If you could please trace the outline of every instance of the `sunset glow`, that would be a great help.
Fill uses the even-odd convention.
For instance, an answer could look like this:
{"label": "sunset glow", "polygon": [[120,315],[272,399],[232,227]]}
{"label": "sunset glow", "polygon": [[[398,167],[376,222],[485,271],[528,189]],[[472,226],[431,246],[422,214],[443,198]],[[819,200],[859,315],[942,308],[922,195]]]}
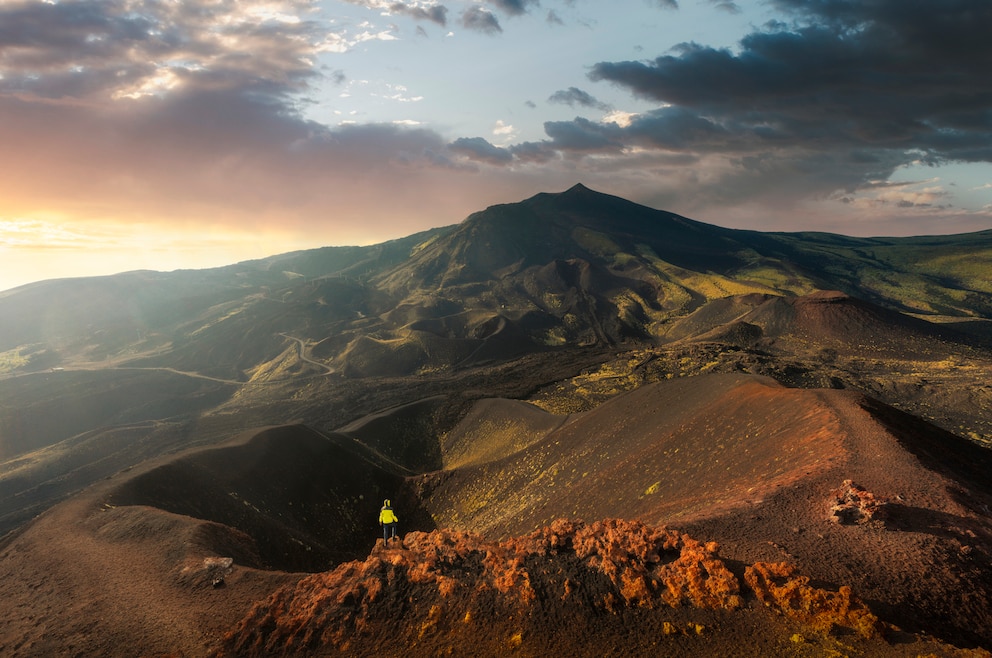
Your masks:
{"label": "sunset glow", "polygon": [[904,4],[891,0],[860,4],[804,1],[628,0],[609,4],[579,0],[507,0],[432,2],[261,0],[235,3],[49,2],[0,2],[0,290],[41,279],[144,269],[207,267],[298,249],[341,244],[368,244],[458,222],[475,210],[582,183],[594,189],[721,226],[762,230],[816,230],[858,235],[957,233],[992,228],[992,131],[988,123],[991,6],[982,0]]}

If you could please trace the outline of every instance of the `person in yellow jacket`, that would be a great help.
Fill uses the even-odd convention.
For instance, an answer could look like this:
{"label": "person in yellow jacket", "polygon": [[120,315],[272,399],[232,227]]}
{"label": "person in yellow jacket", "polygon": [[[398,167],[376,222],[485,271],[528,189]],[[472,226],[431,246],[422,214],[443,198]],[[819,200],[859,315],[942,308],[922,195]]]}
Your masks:
{"label": "person in yellow jacket", "polygon": [[392,508],[390,499],[386,499],[380,511],[379,522],[383,530],[383,535],[384,543],[388,543],[390,537],[397,538],[397,524],[399,520]]}

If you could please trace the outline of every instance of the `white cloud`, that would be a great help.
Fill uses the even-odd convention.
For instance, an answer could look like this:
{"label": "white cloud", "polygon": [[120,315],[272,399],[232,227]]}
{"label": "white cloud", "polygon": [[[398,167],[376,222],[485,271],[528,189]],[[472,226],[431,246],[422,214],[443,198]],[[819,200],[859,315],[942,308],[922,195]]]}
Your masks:
{"label": "white cloud", "polygon": [[512,124],[508,124],[501,120],[497,120],[492,130],[492,134],[496,139],[497,142],[502,145],[508,145],[517,138],[518,131]]}
{"label": "white cloud", "polygon": [[622,128],[630,127],[634,119],[639,115],[636,113],[615,110],[604,116],[602,120],[603,123],[612,123]]}

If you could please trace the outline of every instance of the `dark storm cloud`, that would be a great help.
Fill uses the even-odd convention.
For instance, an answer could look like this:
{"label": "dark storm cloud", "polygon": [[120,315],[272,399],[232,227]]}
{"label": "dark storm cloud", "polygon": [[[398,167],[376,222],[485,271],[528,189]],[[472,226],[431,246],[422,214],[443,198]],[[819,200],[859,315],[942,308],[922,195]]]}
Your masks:
{"label": "dark storm cloud", "polygon": [[[738,207],[753,202],[783,209],[815,199],[857,199],[863,192],[874,207],[932,208],[939,193],[914,194],[908,189],[882,190],[876,186],[900,167],[918,163],[938,165],[949,161],[992,162],[992,49],[985,44],[992,31],[992,3],[982,0],[952,0],[948,3],[896,0],[770,0],[780,12],[778,19],[744,37],[735,51],[686,42],[651,61],[601,62],[591,68],[590,79],[624,86],[637,96],[658,102],[658,108],[636,114],[619,113],[598,123],[584,118],[544,123],[547,139],[510,146],[483,160],[493,165],[548,163],[557,159],[582,160],[603,175],[648,171],[672,181],[671,191],[685,207]],[[581,89],[572,88],[554,93],[548,102],[592,107],[596,98]],[[734,11],[738,5],[724,0],[708,0],[717,10]]]}
{"label": "dark storm cloud", "polygon": [[579,117],[571,121],[545,122],[545,131],[551,140],[545,142],[546,147],[566,151],[594,151],[615,152],[621,150],[624,145],[678,151],[727,153],[731,151],[744,152],[749,151],[758,139],[754,135],[736,134],[719,124],[679,108],[670,107],[633,117],[628,125],[622,127],[614,123],[593,122]]}
{"label": "dark storm cloud", "polygon": [[674,9],[678,9],[679,5],[677,0],[652,0],[652,4],[654,4],[663,8]]}
{"label": "dark storm cloud", "polygon": [[610,109],[609,105],[603,103],[588,93],[575,87],[571,87],[566,90],[560,90],[551,95],[548,100],[550,103],[563,104],[574,107],[576,105],[598,109],[606,111]]}
{"label": "dark storm cloud", "polygon": [[461,18],[461,23],[465,28],[489,34],[494,34],[501,33],[502,29],[497,18],[490,12],[480,7],[472,7],[463,12]]}
{"label": "dark storm cloud", "polygon": [[992,4],[984,0],[952,0],[948,2],[906,2],[902,0],[873,0],[869,2],[776,0],[776,5],[788,12],[795,22],[745,36],[738,53],[689,43],[650,62],[601,62],[593,67],[591,79],[609,81],[627,87],[637,95],[682,107],[736,132],[778,143],[817,144],[828,147],[922,149],[938,159],[992,160],[992,50],[986,43],[992,28]]}
{"label": "dark storm cloud", "polygon": [[548,142],[527,142],[514,145],[509,149],[516,161],[535,164],[543,164],[560,158],[560,152],[552,147]]}
{"label": "dark storm cloud", "polygon": [[427,7],[411,6],[397,2],[390,5],[390,11],[397,13],[406,15],[416,20],[426,20],[437,24],[443,27],[447,25],[447,18],[448,8],[442,5],[435,5]]}

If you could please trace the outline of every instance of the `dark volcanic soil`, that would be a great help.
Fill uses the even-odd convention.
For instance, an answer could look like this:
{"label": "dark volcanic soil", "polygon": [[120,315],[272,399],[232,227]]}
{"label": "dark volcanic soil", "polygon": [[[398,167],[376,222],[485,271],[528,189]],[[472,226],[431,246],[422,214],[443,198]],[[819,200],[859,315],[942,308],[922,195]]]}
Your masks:
{"label": "dark volcanic soil", "polygon": [[[992,645],[992,530],[988,451],[853,392],[786,389],[767,379],[740,375],[702,377],[645,387],[575,417],[555,417],[535,409],[514,413],[520,402],[485,401],[441,444],[462,467],[416,476],[345,434],[322,435],[302,426],[277,427],[245,435],[222,447],[165,459],[114,476],[38,518],[0,545],[0,654],[16,656],[83,655],[298,655],[371,655],[402,647],[404,655],[541,655],[955,656]],[[404,541],[387,549],[377,544],[376,509],[385,496],[396,500]],[[464,442],[488,441],[473,452]]]}

